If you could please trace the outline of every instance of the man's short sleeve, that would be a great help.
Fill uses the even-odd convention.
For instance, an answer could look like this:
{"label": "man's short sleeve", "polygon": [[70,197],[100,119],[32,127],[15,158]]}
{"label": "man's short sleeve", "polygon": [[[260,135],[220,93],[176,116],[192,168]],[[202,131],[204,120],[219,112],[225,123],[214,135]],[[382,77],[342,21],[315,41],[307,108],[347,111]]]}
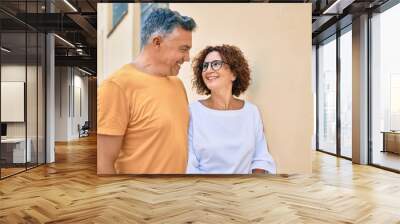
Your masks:
{"label": "man's short sleeve", "polygon": [[115,83],[111,81],[107,80],[100,85],[98,92],[97,111],[98,121],[98,125],[97,129],[98,134],[109,135],[124,135],[129,122],[129,108],[127,99],[120,87]]}

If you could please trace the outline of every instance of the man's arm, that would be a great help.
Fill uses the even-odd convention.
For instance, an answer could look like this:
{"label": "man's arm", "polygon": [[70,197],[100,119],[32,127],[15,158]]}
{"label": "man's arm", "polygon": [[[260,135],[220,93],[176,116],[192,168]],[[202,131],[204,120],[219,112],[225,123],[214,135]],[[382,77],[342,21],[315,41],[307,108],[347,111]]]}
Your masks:
{"label": "man's arm", "polygon": [[118,136],[104,135],[98,134],[97,137],[97,174],[115,174],[114,163],[117,158],[121,148],[124,136]]}

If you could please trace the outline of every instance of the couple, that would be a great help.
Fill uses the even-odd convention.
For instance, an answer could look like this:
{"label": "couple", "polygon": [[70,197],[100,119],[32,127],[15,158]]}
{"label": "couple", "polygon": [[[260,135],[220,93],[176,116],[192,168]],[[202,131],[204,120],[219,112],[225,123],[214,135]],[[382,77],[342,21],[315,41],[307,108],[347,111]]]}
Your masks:
{"label": "couple", "polygon": [[193,83],[199,94],[211,95],[207,99],[194,102],[188,106],[186,93],[182,82],[176,77],[182,64],[189,59],[189,51],[192,45],[192,33],[196,26],[193,19],[168,9],[155,9],[147,18],[141,31],[141,40],[144,45],[140,55],[131,63],[124,66],[109,77],[99,86],[98,106],[97,173],[105,174],[218,174],[276,173],[275,163],[268,151],[261,116],[256,106],[247,101],[235,98],[247,89],[250,79],[250,72],[248,64],[241,51],[237,47],[226,45],[205,48],[196,57],[193,64],[194,77]]}

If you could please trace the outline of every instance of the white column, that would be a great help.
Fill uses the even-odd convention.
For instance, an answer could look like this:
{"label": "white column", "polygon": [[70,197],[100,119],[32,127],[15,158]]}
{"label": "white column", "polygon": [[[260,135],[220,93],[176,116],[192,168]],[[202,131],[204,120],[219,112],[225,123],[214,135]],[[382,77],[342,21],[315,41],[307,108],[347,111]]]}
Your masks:
{"label": "white column", "polygon": [[353,53],[352,58],[353,66],[352,93],[353,94],[352,107],[352,159],[354,163],[363,164],[368,164],[368,15],[365,14],[353,20],[352,28],[353,32],[352,37],[352,51]]}
{"label": "white column", "polygon": [[47,34],[46,39],[46,59],[47,63],[46,72],[46,104],[47,102],[46,111],[46,147],[46,163],[51,163],[55,161],[55,147],[54,143],[55,127],[55,68],[55,55],[54,50],[55,46],[54,41],[54,34]]}

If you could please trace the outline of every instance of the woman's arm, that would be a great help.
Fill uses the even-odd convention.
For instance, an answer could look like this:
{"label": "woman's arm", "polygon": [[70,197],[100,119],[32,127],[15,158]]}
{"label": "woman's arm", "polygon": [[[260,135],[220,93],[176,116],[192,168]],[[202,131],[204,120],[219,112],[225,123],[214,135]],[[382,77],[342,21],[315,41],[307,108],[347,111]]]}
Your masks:
{"label": "woman's arm", "polygon": [[193,125],[192,118],[190,118],[188,134],[188,161],[186,173],[189,174],[196,174],[200,173],[199,166],[199,159],[195,152],[195,150],[193,146]]}
{"label": "woman's arm", "polygon": [[256,118],[256,127],[255,134],[256,132],[255,141],[255,150],[251,166],[251,169],[253,173],[258,173],[262,172],[261,169],[265,172],[275,174],[276,172],[276,166],[274,161],[268,150],[267,142],[264,133],[263,123],[261,117],[261,116],[257,109]]}

